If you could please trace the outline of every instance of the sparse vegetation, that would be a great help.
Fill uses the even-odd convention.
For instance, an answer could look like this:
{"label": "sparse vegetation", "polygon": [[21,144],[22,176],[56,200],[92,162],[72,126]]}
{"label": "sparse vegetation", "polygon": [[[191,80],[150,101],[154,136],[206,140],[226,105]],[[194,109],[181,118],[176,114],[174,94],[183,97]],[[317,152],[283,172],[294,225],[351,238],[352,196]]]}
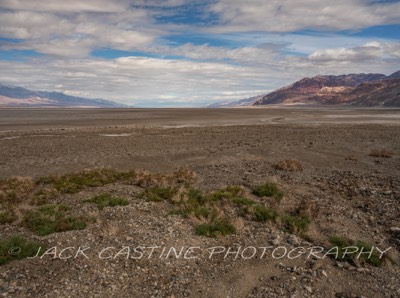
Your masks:
{"label": "sparse vegetation", "polygon": [[86,228],[86,221],[82,218],[71,216],[67,216],[66,213],[69,209],[69,207],[64,205],[45,205],[36,210],[30,211],[25,214],[24,223],[25,226],[37,234],[37,235],[42,236],[58,232],[73,230],[82,230]]}
{"label": "sparse vegetation", "polygon": [[284,221],[285,225],[287,231],[291,233],[302,233],[306,232],[311,221],[308,215],[303,213],[299,214],[291,215],[284,217]]}
{"label": "sparse vegetation", "polygon": [[76,193],[80,191],[86,187],[97,187],[112,183],[119,181],[127,180],[132,179],[135,175],[135,171],[121,172],[117,171],[113,169],[104,168],[100,169],[86,170],[82,172],[69,174],[57,177],[58,176],[52,176],[41,178],[36,181],[36,184],[52,184],[55,189],[61,193],[65,193],[70,194]]}
{"label": "sparse vegetation", "polygon": [[44,246],[38,242],[30,241],[19,236],[14,236],[10,238],[0,241],[0,265],[3,265],[11,261],[23,259],[28,257],[32,257],[36,255],[40,247],[41,249],[39,255],[42,255],[45,250]]}
{"label": "sparse vegetation", "polygon": [[8,179],[0,179],[0,205],[7,204],[17,204],[23,201],[27,198],[34,188],[34,183],[32,179],[27,177],[15,177]]}
{"label": "sparse vegetation", "polygon": [[228,186],[224,188],[216,191],[211,194],[210,195],[210,199],[214,201],[218,201],[224,199],[232,199],[239,196],[244,194],[244,191],[242,187],[240,186]]}
{"label": "sparse vegetation", "polygon": [[0,224],[11,223],[17,220],[17,218],[15,212],[11,209],[7,209],[5,210],[0,212]]}
{"label": "sparse vegetation", "polygon": [[43,188],[36,191],[33,196],[32,203],[32,204],[37,205],[43,205],[48,204],[50,200],[54,199],[57,195],[57,191],[55,189],[51,188]]}
{"label": "sparse vegetation", "polygon": [[293,159],[288,159],[278,162],[278,163],[273,165],[274,168],[278,170],[291,171],[303,171],[303,167],[301,163],[297,160]]}
{"label": "sparse vegetation", "polygon": [[166,201],[172,202],[173,201],[173,197],[177,194],[177,188],[171,187],[152,187],[144,190],[144,192],[139,196],[149,201],[157,202]]}
{"label": "sparse vegetation", "polygon": [[394,153],[393,152],[388,150],[384,148],[380,149],[373,149],[369,154],[369,156],[375,157],[390,158],[392,157]]}
{"label": "sparse vegetation", "polygon": [[123,206],[129,205],[129,201],[126,199],[114,196],[108,193],[102,193],[102,194],[92,197],[91,198],[84,201],[85,202],[93,203],[96,204],[99,209],[102,209],[106,207]]}
{"label": "sparse vegetation", "polygon": [[196,226],[195,231],[197,235],[199,235],[211,237],[215,237],[218,235],[224,236],[229,234],[233,234],[236,233],[236,229],[234,225],[232,224],[228,218],[224,217],[220,218],[217,218],[213,219],[206,223]]}
{"label": "sparse vegetation", "polygon": [[233,204],[234,204],[238,206],[251,206],[256,204],[257,203],[253,200],[246,197],[233,197],[231,200]]}
{"label": "sparse vegetation", "polygon": [[369,244],[362,241],[356,241],[349,239],[345,237],[335,235],[328,238],[331,244],[338,247],[338,259],[340,259],[356,265],[361,262],[362,263],[366,263],[379,268],[382,264],[382,259],[380,259],[378,254],[374,250],[370,256],[367,254],[357,254],[359,253],[351,254],[345,254],[345,248],[348,247],[353,246],[358,248],[358,252],[360,252],[362,248],[363,252],[368,252],[372,250],[372,245]]}
{"label": "sparse vegetation", "polygon": [[277,184],[273,183],[264,183],[253,188],[252,191],[253,194],[259,197],[265,197],[263,196],[273,197],[277,199],[277,200],[281,200],[283,197],[283,192],[278,188]]}
{"label": "sparse vegetation", "polygon": [[275,210],[265,206],[259,205],[255,207],[253,215],[253,220],[260,222],[273,221],[275,221],[278,215],[276,211]]}
{"label": "sparse vegetation", "polygon": [[345,157],[345,160],[354,161],[358,161],[358,158],[354,155],[349,155]]}

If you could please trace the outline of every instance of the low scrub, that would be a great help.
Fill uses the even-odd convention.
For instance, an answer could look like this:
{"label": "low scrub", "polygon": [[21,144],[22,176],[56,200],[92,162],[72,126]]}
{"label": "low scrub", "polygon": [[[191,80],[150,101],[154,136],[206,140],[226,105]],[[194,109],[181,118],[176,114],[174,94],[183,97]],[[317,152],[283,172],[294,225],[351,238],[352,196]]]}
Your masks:
{"label": "low scrub", "polygon": [[224,188],[216,191],[210,194],[210,199],[214,201],[218,201],[224,199],[231,199],[235,198],[244,194],[244,189],[240,186],[228,186]]}
{"label": "low scrub", "polygon": [[7,209],[3,211],[0,211],[0,224],[12,223],[18,219],[15,213],[12,209]]}
{"label": "low scrub", "polygon": [[123,206],[129,205],[129,201],[127,199],[114,196],[108,193],[102,193],[102,194],[92,197],[84,201],[85,202],[93,203],[96,204],[99,209],[102,209],[106,207]]}
{"label": "low scrub", "polygon": [[55,176],[45,177],[41,178],[36,181],[37,184],[51,184],[55,189],[61,193],[65,193],[70,194],[76,193],[82,190],[87,187],[97,187],[102,186],[119,181],[123,181],[125,180],[132,179],[135,175],[135,171],[121,172],[113,169],[103,168],[101,169],[86,170],[81,172],[68,174],[61,176]]}
{"label": "low scrub", "polygon": [[69,207],[64,205],[45,205],[36,210],[26,212],[23,224],[28,228],[38,235],[42,236],[58,232],[61,232],[73,230],[82,230],[86,228],[87,224],[84,218],[71,216],[67,216],[66,213],[69,209]]}
{"label": "low scrub", "polygon": [[265,197],[263,196],[273,197],[277,199],[277,200],[281,200],[283,197],[283,193],[275,183],[266,183],[253,187],[252,192],[255,195],[259,197]]}
{"label": "low scrub", "polygon": [[198,235],[216,238],[218,235],[225,236],[227,235],[236,233],[236,229],[235,227],[226,216],[221,218],[217,218],[213,219],[206,223],[201,224],[195,227],[195,231],[197,235]]}
{"label": "low scrub", "polygon": [[293,233],[299,233],[301,234],[307,231],[308,227],[311,222],[311,221],[308,215],[304,214],[296,214],[294,215],[289,215],[285,217],[284,218],[285,227],[288,232]]}
{"label": "low scrub", "polygon": [[28,198],[30,194],[33,190],[35,186],[33,180],[27,177],[15,177],[8,179],[0,179],[0,205],[11,204],[16,204],[20,203]]}
{"label": "low scrub", "polygon": [[58,193],[57,192],[55,189],[51,188],[44,188],[37,190],[33,195],[32,204],[35,205],[42,205],[49,204],[49,201],[54,199],[56,198]]}
{"label": "low scrub", "polygon": [[274,168],[278,170],[291,171],[303,171],[303,167],[301,163],[297,160],[293,159],[288,159],[278,162],[278,163],[273,165]]}
{"label": "low scrub", "polygon": [[173,202],[173,198],[177,193],[178,189],[177,188],[168,186],[169,187],[161,187],[155,186],[157,187],[153,187],[145,189],[139,196],[140,197],[146,200],[156,202],[166,201]]}
{"label": "low scrub", "polygon": [[253,216],[253,220],[255,221],[262,222],[271,221],[275,221],[278,215],[276,211],[275,210],[265,206],[259,205],[254,208]]}
{"label": "low scrub", "polygon": [[394,153],[393,152],[383,148],[381,149],[373,149],[369,154],[369,156],[376,157],[386,158],[390,158],[392,157]]}
{"label": "low scrub", "polygon": [[345,237],[334,235],[329,238],[330,243],[335,246],[337,246],[339,251],[338,255],[338,259],[340,259],[356,265],[360,263],[366,263],[379,268],[382,264],[382,260],[379,256],[375,250],[371,255],[365,254],[345,254],[345,248],[348,247],[353,246],[358,248],[358,251],[361,251],[361,248],[364,252],[368,252],[372,250],[372,245],[359,240],[355,241]]}
{"label": "low scrub", "polygon": [[45,251],[45,247],[41,244],[37,242],[28,240],[19,236],[15,236],[4,240],[0,240],[0,265],[3,265],[11,261],[16,260],[24,259],[24,258],[36,256],[37,252],[40,250],[39,256]]}

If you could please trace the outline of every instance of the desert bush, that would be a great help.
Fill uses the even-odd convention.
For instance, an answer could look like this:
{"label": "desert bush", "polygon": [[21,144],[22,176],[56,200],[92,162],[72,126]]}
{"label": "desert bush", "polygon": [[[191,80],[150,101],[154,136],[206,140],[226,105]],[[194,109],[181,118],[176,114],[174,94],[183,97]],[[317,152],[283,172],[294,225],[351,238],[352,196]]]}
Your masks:
{"label": "desert bush", "polygon": [[345,157],[345,160],[356,161],[358,161],[358,158],[356,156],[352,155],[349,155]]}
{"label": "desert bush", "polygon": [[281,200],[283,197],[283,192],[278,188],[277,184],[273,183],[266,183],[253,187],[252,192],[255,195],[259,197],[262,197],[267,196],[276,198],[277,200]]}
{"label": "desert bush", "polygon": [[126,199],[114,196],[108,193],[103,193],[96,196],[90,198],[86,200],[83,201],[96,204],[99,209],[102,209],[106,207],[123,206],[129,205],[129,201]]}
{"label": "desert bush", "polygon": [[175,187],[169,187],[171,186],[165,187],[161,187],[155,186],[157,187],[153,187],[145,189],[139,196],[139,197],[149,201],[157,202],[166,201],[173,202],[173,198],[177,193],[178,189]]}
{"label": "desert bush", "polygon": [[180,183],[192,184],[196,183],[197,179],[197,177],[196,173],[187,167],[182,167],[173,173],[173,177],[175,178],[175,182],[179,184]]}
{"label": "desert bush", "polygon": [[45,205],[36,210],[28,211],[25,215],[23,223],[24,225],[38,235],[42,236],[58,232],[73,230],[81,230],[85,229],[87,225],[85,219],[81,217],[67,216],[66,213],[69,209],[69,207],[64,205]]}
{"label": "desert bush", "polygon": [[104,168],[100,169],[85,170],[77,173],[73,173],[61,176],[54,176],[42,177],[35,182],[39,185],[44,184],[52,184],[55,189],[61,193],[76,193],[80,191],[86,187],[97,187],[116,182],[131,179],[136,175],[134,171],[120,172],[113,169]]}
{"label": "desert bush", "polygon": [[301,163],[297,160],[293,159],[288,159],[278,162],[278,163],[273,165],[274,168],[278,170],[291,171],[303,171],[303,167]]}
{"label": "desert bush", "polygon": [[[15,260],[19,260],[25,258],[35,256],[41,247],[39,255],[42,255],[46,248],[41,244],[37,242],[28,240],[19,236],[15,236],[4,240],[0,240],[0,265],[3,265],[11,261]],[[10,253],[10,249],[17,249],[19,250],[14,253]]]}
{"label": "desert bush", "polygon": [[43,188],[34,192],[32,201],[30,202],[34,205],[44,205],[49,203],[49,201],[56,198],[58,194],[57,190],[56,190],[52,188]]}
{"label": "desert bush", "polygon": [[14,211],[15,210],[10,209],[6,209],[6,210],[0,212],[0,224],[11,223],[17,220],[18,219]]}
{"label": "desert bush", "polygon": [[284,217],[284,221],[286,230],[291,233],[302,233],[306,232],[311,221],[308,215],[304,214],[296,214],[294,215],[289,215]]}
{"label": "desert bush", "polygon": [[197,235],[206,236],[214,238],[218,235],[224,236],[229,234],[233,234],[237,232],[235,227],[230,221],[227,217],[220,217],[222,218],[217,218],[213,219],[206,223],[201,224],[197,226],[196,225],[195,231]]}
{"label": "desert bush", "polygon": [[384,148],[380,149],[373,149],[369,154],[369,156],[376,157],[391,158],[394,153]]}
{"label": "desert bush", "polygon": [[31,193],[35,186],[33,180],[28,177],[14,177],[9,179],[0,179],[0,204],[17,204],[27,199]]}
{"label": "desert bush", "polygon": [[244,189],[240,186],[228,186],[224,188],[216,191],[210,194],[210,199],[214,201],[218,201],[224,199],[232,199],[239,196],[244,194]]}
{"label": "desert bush", "polygon": [[349,254],[344,255],[345,251],[345,247],[353,246],[357,247],[359,252],[362,248],[364,252],[365,251],[371,251],[373,246],[365,242],[359,240],[355,241],[345,237],[336,235],[334,235],[329,238],[331,244],[338,247],[338,258],[353,264],[356,265],[361,262],[362,263],[366,263],[379,268],[382,264],[382,259],[380,259],[378,253],[373,252],[370,257],[365,254],[360,255],[358,259],[358,254],[353,254],[349,255]]}
{"label": "desert bush", "polygon": [[253,216],[253,220],[260,222],[273,221],[275,221],[278,215],[276,211],[274,209],[261,205],[259,205],[254,208]]}

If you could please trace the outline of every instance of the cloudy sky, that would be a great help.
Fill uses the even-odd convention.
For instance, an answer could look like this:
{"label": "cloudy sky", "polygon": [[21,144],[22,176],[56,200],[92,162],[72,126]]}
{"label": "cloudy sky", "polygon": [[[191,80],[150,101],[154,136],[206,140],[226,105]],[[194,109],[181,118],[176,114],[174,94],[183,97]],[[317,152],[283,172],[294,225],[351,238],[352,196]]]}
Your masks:
{"label": "cloudy sky", "polygon": [[108,99],[137,106],[201,106],[211,102],[236,100],[269,92],[307,76],[368,72],[377,72],[387,74],[400,70],[400,1],[382,0],[247,0],[85,0],[0,0],[0,83],[17,85],[36,90],[58,91],[77,96]]}

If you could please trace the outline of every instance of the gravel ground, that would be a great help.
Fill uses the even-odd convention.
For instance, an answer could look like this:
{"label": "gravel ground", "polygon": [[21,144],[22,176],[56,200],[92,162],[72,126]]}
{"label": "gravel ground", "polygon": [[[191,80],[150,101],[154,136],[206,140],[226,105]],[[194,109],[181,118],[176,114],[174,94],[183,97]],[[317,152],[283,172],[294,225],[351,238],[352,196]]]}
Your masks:
{"label": "gravel ground", "polygon": [[[287,213],[302,205],[311,214],[311,223],[306,233],[288,233],[280,221],[261,223],[235,216],[236,234],[214,238],[196,235],[193,226],[196,219],[171,214],[171,205],[165,202],[149,202],[139,198],[143,188],[137,185],[117,182],[98,187],[87,188],[75,194],[63,194],[53,199],[52,203],[70,205],[72,214],[92,216],[97,219],[84,230],[56,233],[39,237],[20,224],[0,224],[1,239],[14,235],[21,235],[56,248],[57,252],[39,258],[14,261],[0,267],[0,297],[400,297],[400,203],[400,126],[395,123],[388,124],[332,123],[305,124],[293,123],[233,125],[191,126],[167,127],[163,121],[160,125],[74,127],[67,125],[52,128],[8,129],[0,133],[0,176],[5,179],[14,176],[27,176],[35,178],[52,174],[64,174],[90,168],[110,167],[118,170],[141,169],[156,173],[170,173],[185,165],[198,174],[195,187],[207,192],[231,185],[242,185],[250,198],[258,199],[249,193],[252,186],[268,181],[277,183],[285,195],[279,203],[268,197],[259,199],[271,204],[281,213]],[[277,254],[300,247],[309,248],[316,246],[329,247],[328,237],[332,235],[341,235],[349,238],[362,240],[382,249],[392,247],[381,267],[303,255],[297,258],[290,259],[287,254],[278,259],[272,252]],[[107,207],[101,210],[92,204],[82,203],[83,199],[105,191],[126,198],[130,203],[125,206]],[[274,168],[275,163],[287,159],[295,159],[301,163],[303,171],[287,171]],[[386,148],[394,154],[389,158],[368,156],[372,149]],[[186,259],[165,253],[172,248],[185,251],[196,246]],[[67,251],[71,258],[61,259],[59,253],[66,247],[73,247]],[[138,258],[137,246],[146,246],[143,258]],[[226,249],[223,253],[211,254],[212,249]],[[255,257],[248,257],[254,248],[258,249]],[[262,247],[270,247],[261,258]],[[238,258],[233,257],[235,250],[239,250]],[[224,254],[229,247],[231,254]],[[153,255],[148,254],[153,246]],[[106,248],[105,254],[99,255]]]}

